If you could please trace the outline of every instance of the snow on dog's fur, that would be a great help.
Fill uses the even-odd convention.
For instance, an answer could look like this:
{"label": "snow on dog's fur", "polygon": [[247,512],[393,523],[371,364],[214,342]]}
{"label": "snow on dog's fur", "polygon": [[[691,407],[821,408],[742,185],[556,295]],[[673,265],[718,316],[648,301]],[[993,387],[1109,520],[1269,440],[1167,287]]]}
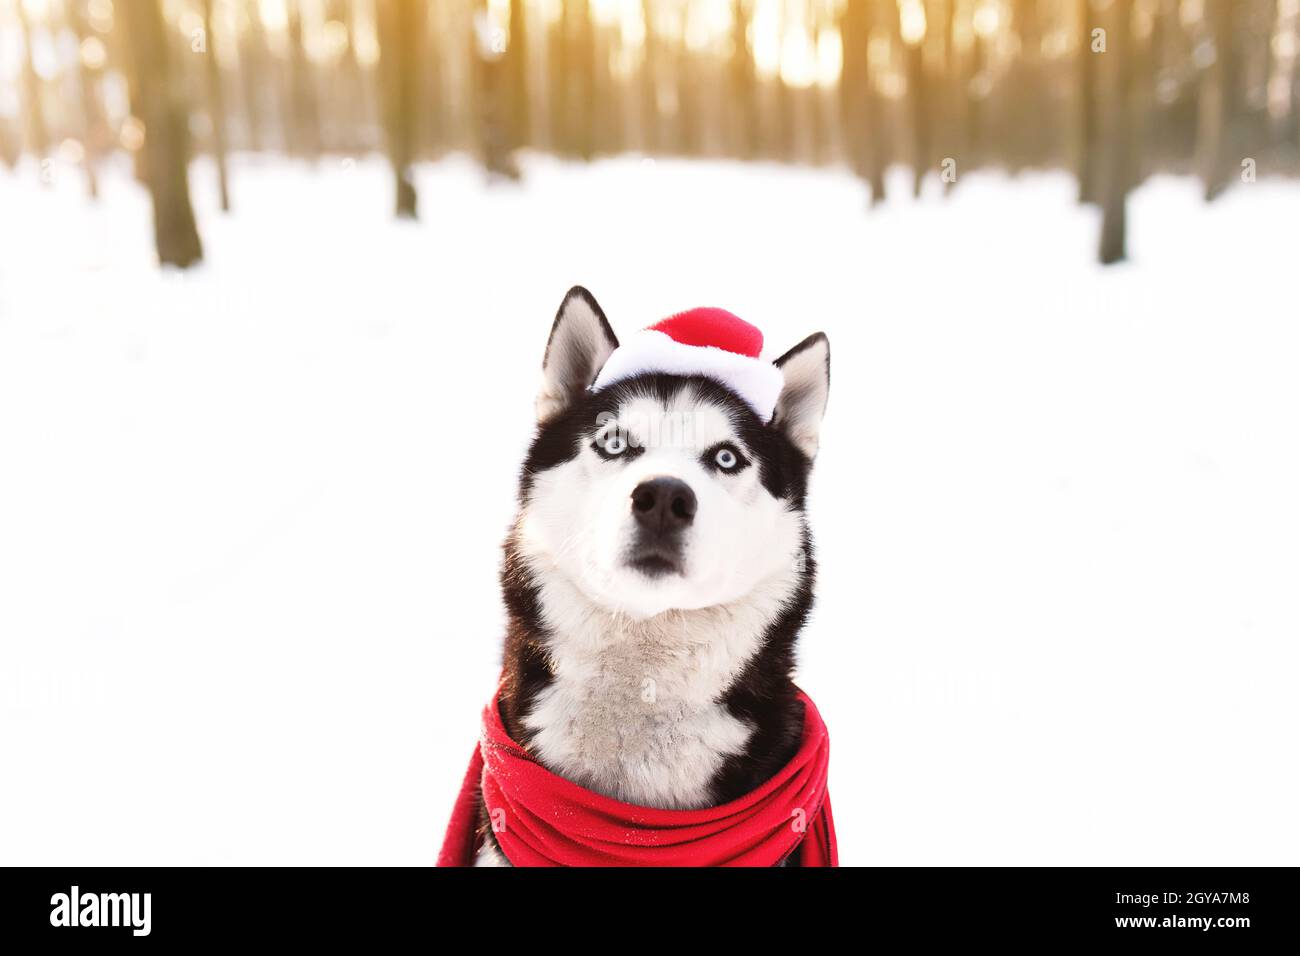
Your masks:
{"label": "snow on dog's fur", "polygon": [[[574,288],[561,304],[547,345],[537,406],[538,432],[522,469],[518,517],[506,542],[502,581],[509,619],[500,702],[505,729],[548,769],[591,790],[631,803],[663,808],[697,808],[731,800],[755,788],[790,759],[798,744],[802,720],[791,677],[794,641],[811,605],[814,568],[804,506],[806,484],[829,388],[829,346],[824,334],[810,336],[776,361],[785,381],[772,422],[766,424],[736,395],[708,377],[642,374],[592,393],[589,387],[618,343],[604,315],[586,289]],[[485,819],[482,864],[503,863]]]}

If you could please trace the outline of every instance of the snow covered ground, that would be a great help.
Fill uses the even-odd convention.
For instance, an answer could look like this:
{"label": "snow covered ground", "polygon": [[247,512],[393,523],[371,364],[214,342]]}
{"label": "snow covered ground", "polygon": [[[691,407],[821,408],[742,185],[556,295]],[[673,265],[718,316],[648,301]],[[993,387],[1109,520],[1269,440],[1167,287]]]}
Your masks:
{"label": "snow covered ground", "polygon": [[812,497],[823,575],[799,674],[832,728],[832,787],[844,861],[853,864],[1294,864],[1300,861],[1300,599],[1300,324],[1295,270],[1300,186],[1260,180],[1205,208],[1189,181],[1153,181],[1131,203],[1131,264],[1104,271],[1092,264],[1097,223],[1062,176],[969,176],[949,199],[893,200],[868,216],[859,184],[841,172],[620,159],[585,167],[533,159],[525,187],[489,187],[458,159],[420,170],[421,223],[391,221],[389,175],[379,160],[300,166],[249,159],[235,164],[233,216],[217,213],[210,170],[197,166],[194,185],[208,262],[192,274],[160,273],[153,263],[146,198],[119,168],[105,176],[103,201],[90,207],[70,171],[42,189],[32,168],[0,178],[0,863],[431,863],[498,667],[502,615],[494,580],[549,320],[569,284],[588,284],[622,332],[694,304],[724,305],[765,328],[773,355],[818,328],[834,343],[832,397]]}

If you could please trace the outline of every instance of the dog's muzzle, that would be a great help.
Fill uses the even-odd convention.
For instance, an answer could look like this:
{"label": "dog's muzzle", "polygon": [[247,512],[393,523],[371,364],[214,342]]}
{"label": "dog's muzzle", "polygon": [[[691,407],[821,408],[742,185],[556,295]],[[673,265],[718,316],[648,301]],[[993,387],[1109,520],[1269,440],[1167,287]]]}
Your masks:
{"label": "dog's muzzle", "polygon": [[639,483],[631,493],[631,510],[638,527],[635,541],[630,551],[628,564],[651,577],[681,572],[683,543],[683,532],[692,524],[699,503],[691,487],[679,478],[657,477]]}

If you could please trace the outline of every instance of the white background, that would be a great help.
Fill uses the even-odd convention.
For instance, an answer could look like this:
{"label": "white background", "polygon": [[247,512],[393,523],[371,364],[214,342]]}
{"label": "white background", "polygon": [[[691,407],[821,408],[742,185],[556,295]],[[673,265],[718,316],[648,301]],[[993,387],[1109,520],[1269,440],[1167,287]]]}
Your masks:
{"label": "white background", "polygon": [[232,217],[217,214],[209,170],[197,167],[194,187],[208,261],[192,274],[161,273],[153,266],[147,201],[123,168],[106,177],[104,201],[89,207],[71,169],[41,189],[33,167],[0,175],[0,856],[2,864],[431,863],[499,664],[503,620],[495,579],[549,320],[569,284],[589,285],[621,334],[693,305],[723,305],[764,328],[773,356],[818,328],[833,341],[832,396],[811,498],[823,575],[799,673],[832,730],[832,794],[845,864],[1294,864],[1300,861],[1297,746],[1300,547],[1300,337],[1295,256],[1300,187],[1261,180],[1204,207],[1191,181],[1149,182],[1131,201],[1131,263],[1104,271],[1092,264],[1098,222],[1063,176],[966,176],[952,197],[895,200],[867,214],[861,185],[842,172],[623,160],[579,166],[530,161],[526,186],[488,188],[470,165],[454,161],[421,170],[421,224],[390,220],[391,182],[383,163],[237,163]]}

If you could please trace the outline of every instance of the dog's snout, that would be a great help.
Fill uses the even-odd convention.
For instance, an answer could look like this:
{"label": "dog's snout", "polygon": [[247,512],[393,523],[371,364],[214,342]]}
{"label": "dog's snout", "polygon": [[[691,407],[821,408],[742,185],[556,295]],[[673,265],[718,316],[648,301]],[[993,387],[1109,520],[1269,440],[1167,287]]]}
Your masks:
{"label": "dog's snout", "polygon": [[691,524],[697,509],[697,498],[688,484],[676,478],[659,477],[644,481],[637,485],[631,494],[632,511],[638,523],[647,530],[659,534],[681,530]]}

